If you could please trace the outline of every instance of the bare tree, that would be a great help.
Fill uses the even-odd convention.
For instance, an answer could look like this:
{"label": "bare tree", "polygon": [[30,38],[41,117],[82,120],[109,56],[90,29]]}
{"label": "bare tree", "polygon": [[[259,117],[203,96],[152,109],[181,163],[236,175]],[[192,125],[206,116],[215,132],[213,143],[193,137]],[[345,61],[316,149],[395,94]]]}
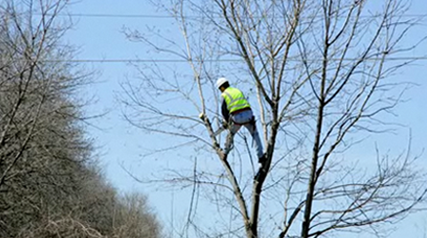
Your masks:
{"label": "bare tree", "polygon": [[[30,7],[26,10],[22,4],[17,4],[13,1],[5,1],[2,5],[2,13],[1,46],[2,50],[1,71],[2,76],[0,86],[2,99],[0,123],[1,127],[0,144],[0,164],[3,169],[0,178],[0,186],[4,185],[9,176],[14,176],[10,172],[23,156],[30,145],[32,138],[38,133],[37,128],[44,106],[48,104],[52,93],[52,88],[57,87],[58,92],[65,83],[59,79],[55,82],[50,78],[57,78],[58,68],[54,67],[49,71],[45,70],[49,63],[42,63],[48,57],[55,53],[60,53],[48,49],[54,47],[59,36],[63,31],[54,30],[53,20],[67,1],[59,1],[51,4],[40,2],[41,16],[39,22],[34,22],[36,4],[32,2],[26,3]],[[19,141],[14,139],[20,137]]]}
{"label": "bare tree", "polygon": [[73,183],[74,175],[89,158],[90,145],[83,138],[83,131],[78,129],[80,115],[77,102],[72,101],[71,94],[78,86],[85,82],[86,77],[78,72],[78,68],[72,69],[73,65],[65,61],[72,56],[72,49],[65,45],[61,45],[60,39],[69,27],[67,23],[57,19],[59,13],[66,8],[68,1],[2,1],[0,8],[1,13],[0,46],[1,51],[0,72],[0,188],[0,236],[13,237],[37,227],[45,221],[58,215],[60,209],[67,210],[71,202],[68,199],[77,185]]}
{"label": "bare tree", "polygon": [[153,238],[160,237],[160,227],[155,218],[148,207],[146,198],[144,195],[135,193],[127,195],[120,199],[120,206],[117,206],[115,213],[114,233],[114,237],[120,238],[123,237],[141,237]]}
{"label": "bare tree", "polygon": [[[162,33],[161,29],[150,28],[146,31],[123,29],[129,40],[143,43],[151,48],[157,59],[167,55],[170,65],[154,59],[150,64],[137,66],[140,79],[137,83],[127,82],[123,87],[128,97],[123,100],[127,109],[127,119],[134,125],[149,132],[155,132],[167,138],[177,137],[178,143],[153,152],[172,151],[191,146],[199,153],[194,158],[217,156],[221,169],[198,160],[186,172],[177,170],[155,181],[185,183],[192,189],[192,199],[200,184],[211,191],[207,197],[218,206],[219,215],[231,207],[234,225],[225,229],[219,228],[218,236],[226,235],[241,237],[242,229],[249,238],[261,237],[260,229],[267,237],[319,237],[331,232],[348,231],[366,231],[378,234],[385,222],[401,220],[425,200],[426,188],[422,182],[426,172],[417,168],[417,156],[413,156],[408,145],[405,153],[395,156],[381,154],[378,149],[371,152],[377,162],[364,166],[344,154],[366,135],[386,132],[393,127],[383,119],[402,99],[402,94],[410,84],[396,79],[393,75],[412,61],[397,60],[420,44],[404,45],[404,38],[418,20],[405,17],[408,7],[397,0],[388,0],[381,3],[362,1],[312,1],[306,0],[276,1],[215,0],[202,2],[178,0],[154,4],[172,16],[179,28],[182,38],[176,40],[171,33]],[[239,153],[227,155],[222,152],[220,138],[214,136],[214,127],[219,126],[213,118],[219,117],[218,94],[213,82],[222,74],[235,78],[235,83],[256,98],[257,106],[268,158],[266,164],[261,170],[250,173],[251,169],[243,159],[246,139],[234,147]],[[195,212],[190,210],[187,224],[195,224]],[[196,117],[200,113],[207,115],[202,122]],[[227,194],[235,196],[231,206]],[[241,223],[235,225],[236,216],[241,216]],[[202,235],[200,227],[193,226]],[[191,208],[195,204],[191,198]]]}
{"label": "bare tree", "polygon": [[[150,237],[160,237],[160,229],[156,220],[148,210],[142,196],[138,196],[138,202],[128,202],[118,196],[116,191],[106,180],[95,161],[94,150],[84,131],[86,119],[81,112],[85,102],[76,95],[76,91],[89,82],[91,74],[73,63],[74,51],[72,47],[64,44],[61,39],[70,26],[68,19],[59,16],[66,11],[69,0],[47,1],[18,1],[8,0],[0,2],[0,165],[0,237]],[[134,226],[129,226],[127,232],[118,232],[113,225],[131,222]],[[150,228],[144,229],[135,225],[147,225]],[[120,216],[116,215],[119,210]]]}

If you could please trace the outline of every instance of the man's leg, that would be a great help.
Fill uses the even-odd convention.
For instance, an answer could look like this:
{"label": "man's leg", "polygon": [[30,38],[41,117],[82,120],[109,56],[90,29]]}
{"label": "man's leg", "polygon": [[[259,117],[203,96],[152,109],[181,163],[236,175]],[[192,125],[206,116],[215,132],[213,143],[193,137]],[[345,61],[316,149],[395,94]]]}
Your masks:
{"label": "man's leg", "polygon": [[260,163],[264,162],[263,161],[264,156],[262,143],[260,137],[256,128],[255,122],[252,110],[247,110],[242,112],[235,115],[232,115],[232,120],[237,123],[243,124],[249,131],[255,143],[254,144],[255,149]]}
{"label": "man's leg", "polygon": [[262,143],[255,124],[255,120],[254,120],[249,123],[244,124],[250,133],[255,143],[254,144],[255,149],[260,163],[262,163],[263,157],[264,151],[263,153],[263,148]]}
{"label": "man's leg", "polygon": [[226,138],[225,146],[224,147],[224,153],[227,154],[233,149],[234,145],[234,136],[238,131],[240,128],[242,126],[234,123],[231,123],[231,125],[229,125],[229,132]]}

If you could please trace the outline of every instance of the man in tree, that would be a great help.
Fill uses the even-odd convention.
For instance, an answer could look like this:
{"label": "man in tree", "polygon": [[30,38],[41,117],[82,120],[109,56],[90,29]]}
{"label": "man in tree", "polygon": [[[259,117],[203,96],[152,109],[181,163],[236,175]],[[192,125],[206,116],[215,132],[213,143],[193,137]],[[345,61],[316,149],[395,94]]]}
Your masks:
{"label": "man in tree", "polygon": [[221,95],[223,99],[221,107],[221,111],[224,119],[225,124],[228,128],[230,132],[227,137],[226,142],[224,148],[224,153],[228,154],[233,147],[233,140],[234,136],[238,131],[242,125],[246,127],[250,133],[254,141],[255,148],[257,153],[258,160],[261,167],[265,156],[263,152],[263,146],[256,128],[255,118],[252,111],[249,103],[242,92],[238,89],[231,87],[230,86],[229,82],[226,78],[222,77],[217,80],[217,86],[221,92]]}

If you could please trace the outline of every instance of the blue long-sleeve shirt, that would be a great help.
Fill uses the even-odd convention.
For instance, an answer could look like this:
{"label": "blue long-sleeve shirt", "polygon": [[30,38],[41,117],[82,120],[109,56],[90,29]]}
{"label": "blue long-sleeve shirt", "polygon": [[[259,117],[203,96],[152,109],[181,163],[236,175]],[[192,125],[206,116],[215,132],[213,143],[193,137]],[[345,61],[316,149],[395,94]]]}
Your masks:
{"label": "blue long-sleeve shirt", "polygon": [[228,122],[229,120],[230,114],[228,109],[227,106],[225,99],[222,99],[221,112],[224,119],[224,120]]}

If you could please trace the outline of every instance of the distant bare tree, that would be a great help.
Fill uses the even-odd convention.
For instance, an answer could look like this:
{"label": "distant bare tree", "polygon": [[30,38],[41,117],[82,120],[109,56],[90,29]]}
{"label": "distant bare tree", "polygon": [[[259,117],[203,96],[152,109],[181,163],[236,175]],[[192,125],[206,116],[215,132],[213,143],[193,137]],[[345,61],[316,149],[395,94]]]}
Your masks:
{"label": "distant bare tree", "polygon": [[13,237],[20,233],[37,227],[51,216],[57,216],[60,209],[70,209],[70,196],[78,184],[73,182],[75,173],[82,170],[82,166],[89,158],[90,145],[83,139],[83,131],[78,129],[80,114],[77,102],[72,101],[71,94],[78,86],[85,82],[86,78],[71,64],[66,61],[72,57],[72,49],[60,43],[60,38],[69,27],[67,23],[56,19],[65,8],[69,1],[2,1],[0,9],[1,13],[0,44],[1,53],[0,69],[0,212],[0,236]]}
{"label": "distant bare tree", "polygon": [[147,238],[153,238],[160,237],[160,226],[157,222],[155,218],[151,213],[147,205],[146,197],[141,194],[131,194],[125,196],[119,200],[121,205],[117,207],[114,213],[114,237],[120,238],[124,237]]}
{"label": "distant bare tree", "polygon": [[48,221],[46,226],[40,227],[30,232],[21,234],[17,237],[29,238],[48,237],[68,237],[91,238],[103,238],[107,237],[101,234],[96,230],[72,218],[65,218],[58,220],[52,221]]}
{"label": "distant bare tree", "polygon": [[[402,94],[409,84],[392,76],[412,61],[396,60],[416,47],[420,42],[405,46],[403,39],[418,20],[404,17],[408,7],[398,0],[389,0],[375,3],[366,1],[301,0],[279,1],[213,0],[209,1],[174,0],[151,2],[173,17],[183,38],[178,39],[169,31],[149,26],[146,31],[123,29],[130,41],[140,42],[151,47],[150,53],[157,53],[152,63],[137,65],[140,81],[125,83],[123,87],[128,97],[123,98],[129,122],[145,131],[176,139],[178,143],[153,151],[158,153],[170,150],[172,158],[177,154],[176,150],[190,146],[198,152],[193,158],[208,158],[215,154],[222,169],[199,159],[185,171],[176,169],[156,181],[185,184],[193,189],[192,194],[203,185],[210,203],[216,204],[220,216],[232,212],[230,221],[216,225],[217,236],[242,237],[242,232],[249,238],[262,237],[320,237],[333,232],[348,231],[364,231],[379,234],[386,223],[404,218],[426,199],[425,170],[417,169],[417,157],[412,155],[409,145],[405,154],[394,156],[373,151],[370,161],[360,159],[361,165],[344,153],[357,144],[364,135],[385,132],[392,128],[383,118],[402,100]],[[238,153],[226,155],[221,151],[220,138],[214,136],[214,127],[219,126],[213,118],[219,117],[218,109],[219,93],[214,85],[216,78],[228,74],[239,87],[255,98],[261,125],[268,159],[262,170],[252,172],[247,162],[242,162],[245,149],[245,140],[240,140],[243,146],[234,146]],[[202,237],[210,237],[197,222],[197,212],[190,209],[187,223]],[[197,116],[200,112],[207,115],[202,122]],[[167,57],[169,63],[161,62],[162,57]],[[191,209],[197,203],[191,200]]]}
{"label": "distant bare tree", "polygon": [[[71,25],[59,15],[67,10],[68,0],[45,1],[17,1],[9,0],[0,2],[0,231],[0,237],[146,237],[150,234],[154,237],[160,237],[160,230],[155,219],[142,203],[132,204],[137,211],[126,209],[129,203],[121,200],[114,188],[106,182],[94,160],[94,151],[84,132],[85,118],[80,111],[86,103],[76,97],[76,91],[88,82],[90,74],[72,62],[74,49],[60,41]],[[134,236],[117,236],[113,225],[117,222],[122,224],[125,220],[151,227],[147,230],[137,227],[129,227],[128,232]],[[115,217],[117,208],[121,208],[119,217]]]}
{"label": "distant bare tree", "polygon": [[[60,1],[49,3],[41,1],[39,5],[32,2],[18,4],[13,1],[3,1],[2,5],[1,44],[1,72],[0,91],[2,100],[1,105],[0,123],[1,127],[0,142],[0,164],[2,168],[0,180],[0,187],[4,185],[9,178],[14,176],[12,170],[23,157],[33,141],[35,135],[39,134],[37,126],[49,118],[41,117],[47,114],[47,110],[53,110],[68,106],[60,103],[52,104],[52,98],[70,84],[66,75],[61,75],[64,65],[45,61],[46,59],[60,56],[62,50],[53,49],[58,42],[58,37],[63,33],[65,29],[60,30],[52,23],[67,1]],[[41,9],[39,21],[35,22],[35,10]],[[46,108],[49,104],[55,108]],[[24,9],[25,5],[28,5],[28,9]],[[59,57],[53,60],[60,60]]]}

